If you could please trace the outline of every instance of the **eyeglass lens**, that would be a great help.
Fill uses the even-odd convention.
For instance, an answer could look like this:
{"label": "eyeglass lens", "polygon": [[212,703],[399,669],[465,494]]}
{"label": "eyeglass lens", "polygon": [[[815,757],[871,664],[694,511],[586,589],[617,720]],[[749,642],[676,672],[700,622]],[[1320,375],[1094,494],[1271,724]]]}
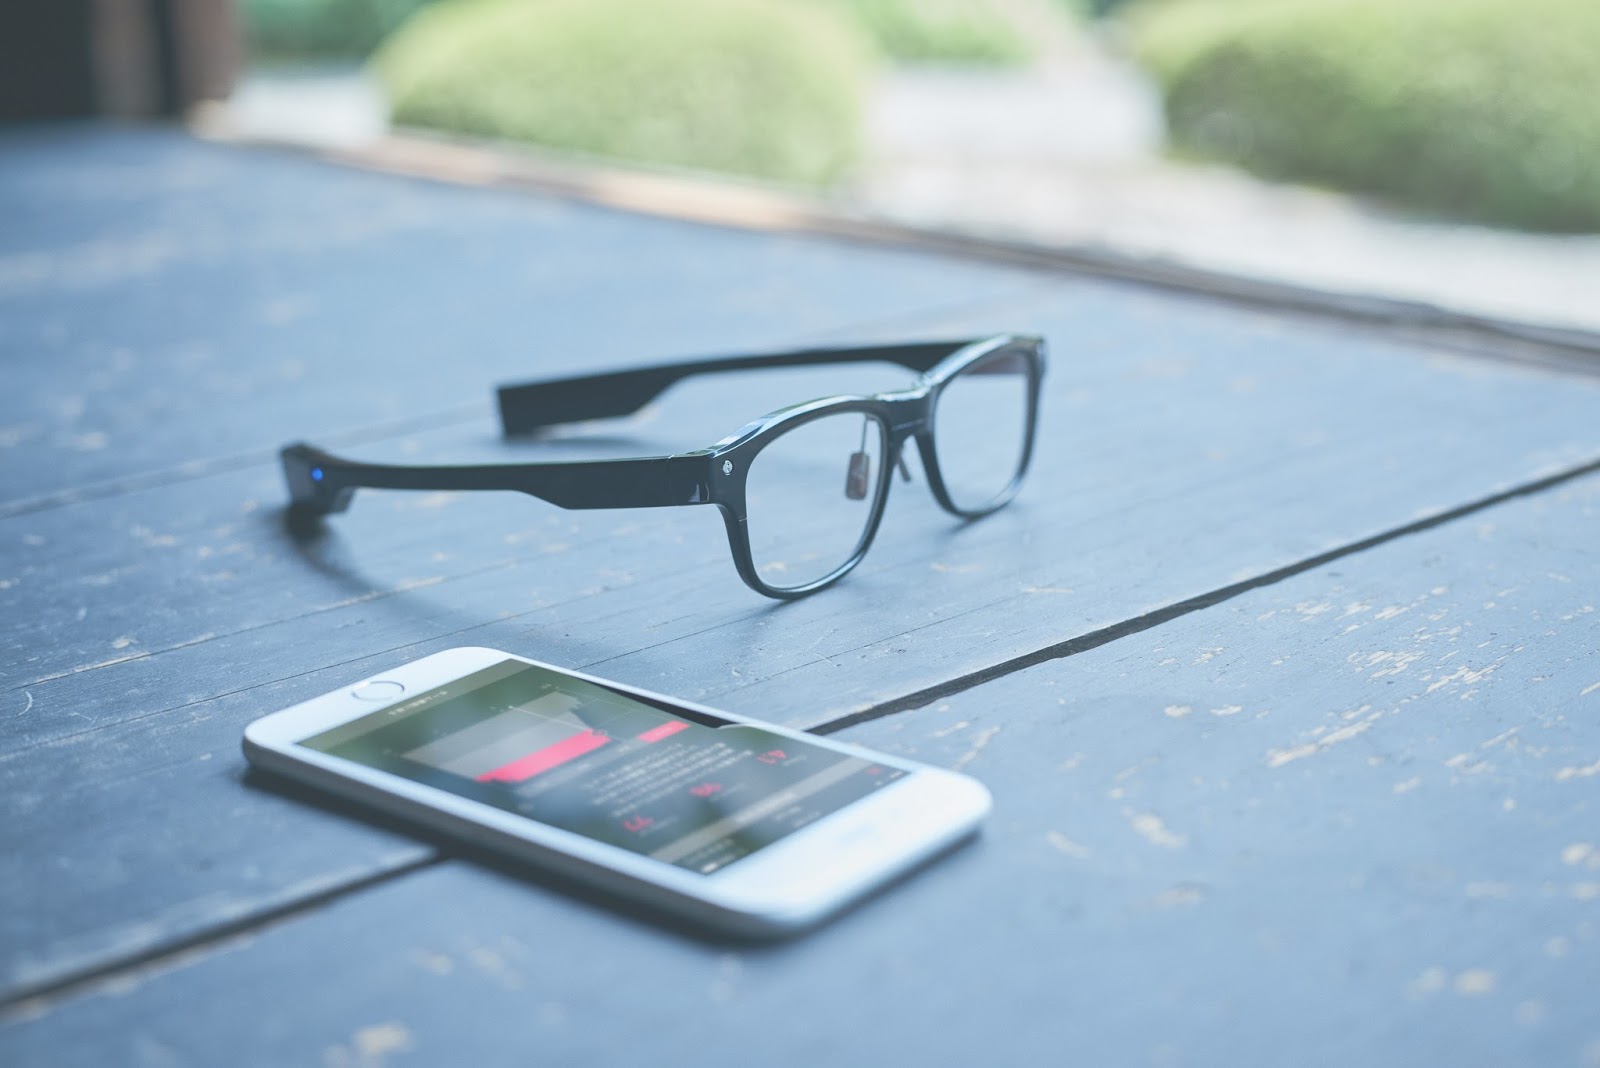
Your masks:
{"label": "eyeglass lens", "polygon": [[879,496],[886,443],[885,428],[877,418],[856,411],[826,415],[795,426],[767,443],[751,461],[746,480],[747,531],[755,568],[762,581],[776,589],[797,589],[824,578],[849,561],[859,549]]}
{"label": "eyeglass lens", "polygon": [[946,382],[938,396],[933,417],[933,441],[938,467],[951,503],[964,512],[982,511],[1004,502],[1014,488],[1026,450],[1031,365],[1024,351],[1007,347],[985,355]]}

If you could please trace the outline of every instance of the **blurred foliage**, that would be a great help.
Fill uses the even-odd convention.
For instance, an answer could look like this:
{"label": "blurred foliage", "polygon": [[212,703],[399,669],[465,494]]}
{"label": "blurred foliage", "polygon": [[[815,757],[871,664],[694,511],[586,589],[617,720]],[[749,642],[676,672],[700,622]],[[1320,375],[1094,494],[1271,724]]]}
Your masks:
{"label": "blurred foliage", "polygon": [[1137,51],[1163,83],[1168,119],[1176,144],[1197,154],[1238,162],[1266,176],[1310,181],[1385,195],[1425,209],[1498,223],[1552,230],[1600,230],[1600,2],[1589,0],[1171,0],[1146,3],[1132,13]]}
{"label": "blurred foliage", "polygon": [[[859,23],[888,57],[911,62],[944,62],[999,66],[1019,65],[1033,58],[1033,46],[1026,27],[1019,23],[1018,13],[1033,9],[1077,14],[1086,0],[951,0],[809,0],[819,5],[832,7]],[[413,13],[434,0],[241,0],[249,40],[256,53],[272,56],[365,56]]]}
{"label": "blurred foliage", "polygon": [[397,122],[467,134],[513,139],[629,161],[734,173],[806,185],[825,185],[846,170],[855,154],[872,48],[858,29],[832,11],[798,0],[442,0],[409,22],[378,51],[373,64],[389,93]]}
{"label": "blurred foliage", "polygon": [[364,56],[373,51],[381,41],[430,0],[240,0],[247,39],[254,54],[283,57],[334,56]]}
{"label": "blurred foliage", "polygon": [[845,11],[863,26],[885,54],[896,60],[915,62],[943,62],[998,66],[1013,66],[1025,63],[1033,57],[1032,43],[1013,17],[1014,6],[994,0],[813,0]]}

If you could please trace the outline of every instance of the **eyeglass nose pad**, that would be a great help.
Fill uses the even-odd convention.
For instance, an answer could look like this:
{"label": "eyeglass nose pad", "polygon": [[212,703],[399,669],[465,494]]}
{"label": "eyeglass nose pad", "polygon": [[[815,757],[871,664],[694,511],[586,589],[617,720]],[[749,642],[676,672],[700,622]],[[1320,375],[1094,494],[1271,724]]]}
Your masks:
{"label": "eyeglass nose pad", "polygon": [[[867,497],[870,484],[871,466],[870,458],[865,451],[855,451],[850,457],[847,472],[845,494],[848,499],[861,500]],[[903,451],[895,457],[895,464],[904,482],[911,482],[911,476],[906,464]]]}
{"label": "eyeglass nose pad", "polygon": [[846,497],[851,500],[864,500],[867,496],[871,470],[870,459],[865,451],[857,451],[851,454],[848,465],[845,492]]}

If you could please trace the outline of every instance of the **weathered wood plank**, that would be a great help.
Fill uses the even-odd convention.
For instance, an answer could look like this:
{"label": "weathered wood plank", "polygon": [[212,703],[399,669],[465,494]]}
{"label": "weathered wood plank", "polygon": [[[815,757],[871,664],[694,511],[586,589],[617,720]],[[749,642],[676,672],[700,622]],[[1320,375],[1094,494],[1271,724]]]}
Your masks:
{"label": "weathered wood plank", "polygon": [[1592,533],[1600,514],[1600,478],[1591,478],[1340,561],[1081,655],[1016,673],[939,704],[849,730],[849,738],[979,774],[996,791],[997,812],[982,842],[810,938],[771,950],[706,945],[465,862],[430,869],[196,959],[178,959],[59,1003],[23,1006],[0,1036],[8,1060],[95,1063],[138,1055],[178,1063],[216,1063],[243,1045],[263,1060],[303,1064],[383,1051],[482,1064],[607,1062],[647,1055],[659,1063],[746,1064],[756,1049],[786,1060],[955,1064],[1072,1059],[1092,1063],[1584,1064],[1600,1051],[1592,994],[1600,971],[1600,841],[1595,837],[1600,563]]}
{"label": "weathered wood plank", "polygon": [[[1093,303],[1071,288],[1018,301],[1006,319],[1059,339],[1035,481],[1013,508],[971,527],[951,526],[918,485],[897,486],[885,530],[867,563],[840,588],[797,605],[769,606],[735,579],[716,518],[705,512],[565,513],[514,497],[364,495],[319,544],[298,548],[280,526],[277,473],[265,465],[0,520],[7,545],[7,754],[0,758],[0,787],[29,814],[0,833],[20,878],[0,881],[0,939],[14,990],[230,923],[249,908],[279,909],[335,878],[354,879],[426,856],[314,811],[297,820],[200,760],[230,754],[247,719],[391,662],[457,643],[494,644],[791,723],[814,725],[957,678],[1367,536],[1596,454],[1594,385],[1459,361],[1436,365],[1344,330],[1295,329],[1269,318],[1141,293]],[[748,386],[725,383],[669,396],[639,434],[725,420]],[[506,450],[474,430],[445,429],[373,444],[372,453],[479,456]],[[258,860],[280,836],[300,843],[270,866]],[[108,841],[141,841],[138,855],[107,858]],[[29,860],[46,848],[61,862],[40,875]],[[933,326],[976,326],[949,312]]]}
{"label": "weathered wood plank", "polygon": [[[1037,470],[1016,505],[976,525],[952,525],[919,485],[896,485],[881,539],[861,569],[825,599],[778,609],[750,596],[733,574],[719,522],[704,509],[570,513],[513,495],[360,495],[351,512],[330,521],[326,540],[301,550],[282,530],[276,510],[284,493],[270,464],[4,522],[0,582],[14,610],[0,624],[6,646],[27,653],[5,657],[4,680],[12,690],[124,657],[175,649],[429,583],[406,604],[447,603],[463,626],[512,615],[543,636],[549,626],[629,614],[636,629],[625,642],[597,633],[615,656],[736,621],[783,622],[776,632],[801,639],[762,645],[764,675],[835,655],[960,615],[965,633],[982,628],[993,661],[1312,555],[1600,455],[1600,386],[1466,362],[1429,365],[1408,348],[1377,346],[1344,332],[1288,331],[1283,323],[1146,296],[1096,311],[1071,292],[1020,302],[1007,316],[1061,339],[1047,390]],[[749,383],[719,383],[668,396],[638,448],[686,448],[726,429]],[[493,444],[484,426],[401,437],[363,450],[376,457],[514,459],[553,450]],[[684,657],[686,668],[663,681],[686,692],[711,693],[700,661]],[[854,705],[904,691],[893,675],[842,699]],[[806,628],[839,635],[806,660]],[[764,400],[818,389],[816,375],[789,392],[767,385]],[[1109,582],[1123,590],[1111,604],[1098,600]]]}
{"label": "weathered wood plank", "polygon": [[791,237],[752,234],[621,213],[501,191],[462,188],[360,172],[285,154],[222,148],[169,132],[84,128],[0,132],[0,353],[8,386],[0,397],[0,513],[41,495],[272,450],[292,436],[314,436],[430,417],[461,419],[462,407],[487,402],[493,383],[607,363],[627,365],[664,356],[789,345],[803,338],[1011,294],[1037,285],[1036,273]]}
{"label": "weathered wood plank", "polygon": [[[57,225],[0,226],[0,297],[27,314],[0,318],[0,352],[16,352],[16,390],[0,399],[50,431],[0,434],[0,471],[28,493],[121,477],[107,494],[0,518],[0,788],[16,815],[0,834],[0,955],[10,992],[185,940],[430,856],[421,844],[237,785],[236,739],[246,720],[393,661],[464,642],[502,646],[791,723],[818,725],[1020,657],[1599,456],[1595,385],[1457,361],[1430,365],[1423,347],[1162,294],[795,239],[730,234],[486,192],[443,188],[136,134],[102,140],[60,139],[29,168],[0,164],[0,191],[54,204]],[[369,454],[478,460],[576,452],[577,442],[505,446],[469,411],[426,433],[387,433],[385,418],[441,412],[498,377],[523,373],[530,293],[555,359],[626,361],[659,342],[678,352],[817,337],[1039,329],[1056,343],[1034,483],[1014,507],[975,526],[952,526],[918,485],[898,486],[873,556],[840,588],[798,605],[770,606],[737,583],[716,518],[704,510],[570,514],[515,497],[363,495],[319,543],[297,545],[282,528],[277,470],[251,451],[300,435],[369,438]],[[764,409],[858,382],[834,373],[686,387],[620,433],[671,448],[701,445]],[[317,354],[302,377],[277,380],[252,307],[290,285],[339,298],[278,324]],[[157,352],[194,392],[124,388],[150,365],[103,362],[116,344]],[[353,410],[348,400],[395,362],[408,369],[373,406]],[[225,339],[214,371],[182,363],[182,345],[206,335]],[[104,387],[93,403],[56,405],[53,390],[94,381]],[[215,468],[139,478],[192,452]],[[67,433],[106,433],[106,448],[62,449]],[[127,424],[152,435],[126,447],[110,431]],[[430,357],[455,328],[458,354],[442,364]],[[311,205],[324,225],[280,230]],[[34,255],[67,235],[73,255]]]}
{"label": "weathered wood plank", "polygon": [[[14,870],[0,884],[12,888],[0,926],[14,985],[31,985],[93,965],[96,960],[140,951],[226,923],[253,907],[270,910],[294,902],[307,891],[418,860],[427,851],[374,840],[368,828],[314,808],[285,810],[278,798],[238,789],[236,746],[241,724],[265,709],[282,706],[398,659],[480,637],[521,648],[488,626],[452,638],[430,638],[389,656],[371,656],[278,681],[244,685],[251,676],[283,677],[306,655],[283,639],[250,635],[215,645],[209,658],[200,646],[174,652],[175,662],[141,661],[60,681],[65,697],[45,693],[36,703],[40,714],[87,709],[110,718],[140,710],[130,721],[89,729],[5,757],[0,772],[14,816],[3,853]],[[416,633],[438,620],[402,611],[390,619],[374,613],[354,627],[365,638],[390,641]],[[786,705],[764,711],[806,716],[827,695],[790,690]],[[175,703],[171,690],[236,687],[223,697]],[[41,871],[34,858],[46,846],[62,866]],[[107,843],[140,842],[131,854],[106,855]],[[935,646],[913,650],[929,663],[952,651]],[[721,703],[763,711],[734,690]],[[326,640],[347,651],[351,640],[329,629]]]}

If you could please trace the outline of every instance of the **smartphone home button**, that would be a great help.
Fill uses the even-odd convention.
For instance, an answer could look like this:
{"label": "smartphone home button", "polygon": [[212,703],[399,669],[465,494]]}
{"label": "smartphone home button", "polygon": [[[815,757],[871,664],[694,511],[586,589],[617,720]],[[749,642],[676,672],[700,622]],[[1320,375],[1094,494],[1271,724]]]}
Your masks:
{"label": "smartphone home button", "polygon": [[406,691],[403,684],[390,680],[377,680],[366,683],[352,691],[353,696],[363,700],[376,701],[394,700]]}

